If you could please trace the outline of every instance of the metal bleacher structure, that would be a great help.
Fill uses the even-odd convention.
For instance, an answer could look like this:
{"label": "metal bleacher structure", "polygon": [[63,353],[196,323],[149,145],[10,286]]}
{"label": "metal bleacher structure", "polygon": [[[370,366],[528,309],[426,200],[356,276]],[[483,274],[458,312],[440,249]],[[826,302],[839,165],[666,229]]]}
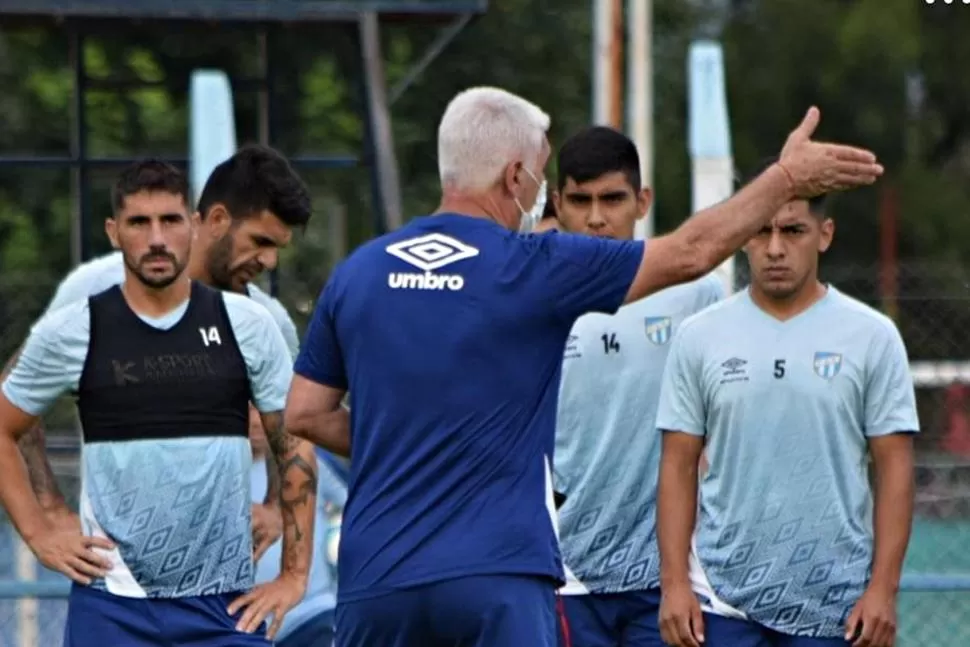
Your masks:
{"label": "metal bleacher structure", "polygon": [[[274,57],[274,40],[282,37],[288,24],[308,28],[325,23],[338,26],[357,42],[359,79],[357,98],[364,116],[364,145],[357,155],[319,153],[289,158],[297,169],[334,169],[363,166],[369,170],[373,200],[373,230],[380,234],[403,223],[390,117],[391,104],[403,94],[448,45],[474,18],[487,10],[487,0],[0,0],[0,18],[5,29],[21,26],[56,28],[68,40],[69,64],[73,72],[73,100],[71,120],[71,148],[68,155],[56,156],[37,154],[0,155],[0,168],[71,169],[74,212],[72,227],[72,260],[77,265],[95,254],[91,238],[91,175],[96,171],[122,167],[148,151],[132,151],[131,157],[104,157],[91,154],[88,143],[89,121],[87,92],[102,89],[134,89],[151,84],[132,78],[92,79],[87,72],[83,55],[86,36],[108,28],[124,31],[125,25],[168,22],[176,30],[179,25],[218,22],[244,26],[254,34],[261,73],[257,78],[228,78],[231,87],[257,91],[259,98],[259,142],[276,146],[277,102],[273,81],[283,62]],[[0,535],[0,647],[44,647],[60,644],[69,584],[66,579],[39,567],[8,525]],[[418,21],[440,32],[394,87],[387,87],[380,38],[382,25]],[[76,440],[58,443],[59,438],[49,438],[49,451],[56,473],[77,471]],[[184,168],[192,165],[188,151],[167,160]],[[271,289],[277,289],[275,275],[271,277]]]}

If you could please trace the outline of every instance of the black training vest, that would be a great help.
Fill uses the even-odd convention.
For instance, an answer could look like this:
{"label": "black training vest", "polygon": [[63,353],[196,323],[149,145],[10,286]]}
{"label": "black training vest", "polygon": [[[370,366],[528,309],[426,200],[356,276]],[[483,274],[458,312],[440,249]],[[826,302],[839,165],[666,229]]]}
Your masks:
{"label": "black training vest", "polygon": [[245,361],[234,336],[222,293],[193,281],[189,303],[181,320],[169,330],[157,329],[141,320],[129,307],[118,285],[90,298],[90,342],[79,384],[77,404],[85,443],[139,440],[223,436],[248,436],[248,404],[250,400],[250,386]]}

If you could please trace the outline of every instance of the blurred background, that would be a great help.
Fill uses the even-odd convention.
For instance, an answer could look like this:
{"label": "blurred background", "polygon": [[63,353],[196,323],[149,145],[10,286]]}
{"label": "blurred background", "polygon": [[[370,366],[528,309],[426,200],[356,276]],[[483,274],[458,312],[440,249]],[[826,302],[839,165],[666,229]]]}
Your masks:
{"label": "blurred background", "polygon": [[[970,292],[970,80],[970,2],[939,0],[238,0],[0,0],[0,353],[5,359],[17,348],[63,276],[76,264],[108,251],[102,220],[110,213],[109,187],[120,167],[139,156],[158,156],[197,170],[229,155],[219,147],[260,140],[290,155],[314,193],[315,216],[266,282],[302,326],[333,264],[365,240],[435,208],[438,196],[435,144],[436,124],[449,98],[469,85],[498,85],[535,101],[552,115],[552,146],[589,122],[613,124],[635,137],[657,200],[643,234],[670,230],[694,210],[727,196],[736,177],[778,151],[785,136],[812,103],[823,110],[819,137],[857,143],[875,150],[889,171],[877,187],[839,196],[831,206],[839,231],[823,265],[823,278],[895,319],[909,347],[924,431],[919,438],[917,517],[901,597],[900,647],[970,645]],[[67,582],[37,566],[5,520],[0,536],[0,647],[46,647],[60,644]],[[65,402],[48,416],[50,450],[64,492],[76,498],[78,436],[71,402]],[[735,286],[744,284],[743,257],[724,267],[724,277]]]}

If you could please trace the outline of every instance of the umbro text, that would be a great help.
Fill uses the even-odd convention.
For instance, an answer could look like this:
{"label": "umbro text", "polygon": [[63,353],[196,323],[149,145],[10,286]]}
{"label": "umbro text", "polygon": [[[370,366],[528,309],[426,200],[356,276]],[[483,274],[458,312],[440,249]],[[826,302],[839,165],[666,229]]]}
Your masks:
{"label": "umbro text", "polygon": [[430,272],[421,273],[409,273],[399,272],[389,274],[388,285],[393,289],[441,290],[460,291],[464,285],[464,280],[462,276],[456,275],[435,274]]}

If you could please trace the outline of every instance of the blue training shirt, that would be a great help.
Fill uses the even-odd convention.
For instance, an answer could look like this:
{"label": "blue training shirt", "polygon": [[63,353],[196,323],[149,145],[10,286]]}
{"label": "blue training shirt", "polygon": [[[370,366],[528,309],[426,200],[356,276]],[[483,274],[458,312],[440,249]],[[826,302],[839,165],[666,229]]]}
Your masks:
{"label": "blue training shirt", "polygon": [[614,312],[620,307],[641,262],[644,243],[611,241],[565,234],[519,235],[485,219],[446,214],[415,219],[402,229],[365,244],[335,269],[316,307],[295,370],[309,380],[352,392],[352,453],[348,503],[344,512],[339,560],[339,599],[348,601],[454,577],[493,574],[529,574],[562,581],[563,574],[555,526],[551,482],[554,429],[563,347],[575,319],[589,311]]}
{"label": "blue training shirt", "polygon": [[787,322],[774,319],[755,304],[746,290],[685,321],[668,358],[657,421],[658,428],[704,437],[709,469],[703,476],[695,535],[696,555],[701,571],[691,574],[696,588],[713,611],[728,615],[738,614],[786,634],[826,637],[843,636],[847,617],[868,583],[873,553],[872,500],[868,472],[868,439],[889,434],[919,431],[913,383],[903,342],[892,320],[829,286],[826,296]]}
{"label": "blue training shirt", "polygon": [[[109,536],[118,547],[106,554],[113,565],[105,579],[95,581],[93,586],[119,596],[177,598],[248,590],[253,584],[250,487],[251,451],[247,437],[199,437],[174,439],[84,443],[81,454],[82,477],[79,515],[85,535]],[[83,299],[48,312],[34,326],[14,367],[1,387],[8,401],[29,415],[40,415],[62,395],[77,391],[90,344],[89,300]],[[246,365],[254,404],[261,413],[282,411],[292,377],[290,358],[283,336],[266,308],[241,295],[223,293],[230,326]],[[160,330],[172,329],[186,313],[189,300],[161,318],[139,317],[146,323]],[[227,330],[220,338],[230,338]]]}

